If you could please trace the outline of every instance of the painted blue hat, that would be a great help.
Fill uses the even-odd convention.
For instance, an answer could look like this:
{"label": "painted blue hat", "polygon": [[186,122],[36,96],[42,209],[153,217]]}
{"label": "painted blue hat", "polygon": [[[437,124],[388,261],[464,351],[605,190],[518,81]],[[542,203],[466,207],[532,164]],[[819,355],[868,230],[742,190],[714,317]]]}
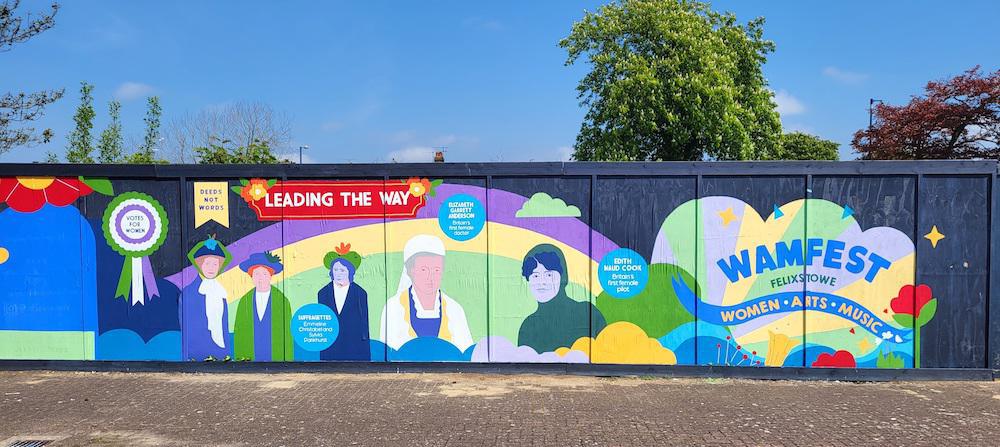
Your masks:
{"label": "painted blue hat", "polygon": [[274,274],[281,272],[283,270],[283,266],[279,257],[269,252],[251,254],[247,259],[239,264],[240,269],[248,273],[253,267],[262,266],[270,268]]}

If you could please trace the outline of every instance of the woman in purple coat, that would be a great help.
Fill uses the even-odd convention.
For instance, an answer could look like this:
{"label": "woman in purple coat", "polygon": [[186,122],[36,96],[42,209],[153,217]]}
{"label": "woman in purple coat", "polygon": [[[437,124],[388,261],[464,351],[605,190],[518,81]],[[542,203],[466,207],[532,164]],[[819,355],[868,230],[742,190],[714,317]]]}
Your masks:
{"label": "woman in purple coat", "polygon": [[197,244],[188,254],[188,258],[199,274],[198,278],[183,289],[181,319],[185,358],[196,361],[207,360],[222,360],[231,355],[232,347],[228,324],[228,301],[226,291],[216,279],[219,274],[223,273],[233,258],[224,245],[211,238]]}

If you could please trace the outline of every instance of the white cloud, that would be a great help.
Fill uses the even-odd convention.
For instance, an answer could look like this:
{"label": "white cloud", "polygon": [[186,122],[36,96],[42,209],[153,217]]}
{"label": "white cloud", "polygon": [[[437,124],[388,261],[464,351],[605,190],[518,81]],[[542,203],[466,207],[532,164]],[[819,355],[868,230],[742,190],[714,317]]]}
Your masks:
{"label": "white cloud", "polygon": [[433,162],[435,148],[423,146],[410,146],[397,150],[393,151],[386,155],[386,159],[391,162],[407,163],[420,162]]}
{"label": "white cloud", "polygon": [[825,76],[843,84],[852,85],[856,85],[862,83],[867,80],[869,76],[866,74],[845,70],[832,66],[828,66],[823,69],[822,74]]}
{"label": "white cloud", "polygon": [[972,139],[975,138],[981,138],[984,140],[978,142],[978,145],[985,148],[992,149],[1000,147],[1000,144],[995,143],[996,139],[994,135],[995,130],[994,129],[973,124],[968,126],[966,129],[966,138]]}
{"label": "white cloud", "polygon": [[571,161],[574,152],[574,148],[569,146],[563,146],[558,148],[557,147],[557,152],[558,160],[563,161]]}
{"label": "white cloud", "polygon": [[804,113],[806,109],[804,105],[796,98],[784,90],[778,90],[774,95],[774,101],[777,106],[778,113],[782,116],[789,116]]}
{"label": "white cloud", "polygon": [[115,98],[123,101],[131,101],[155,93],[155,88],[147,84],[136,82],[124,82],[115,90],[114,95]]}
{"label": "white cloud", "polygon": [[972,137],[987,136],[989,131],[985,128],[979,125],[974,124],[966,127],[967,136]]}
{"label": "white cloud", "polygon": [[444,150],[446,159],[455,160],[482,157],[476,153],[480,140],[474,136],[469,136],[452,133],[433,134],[418,130],[403,129],[384,136],[389,147],[399,148],[376,159],[381,162],[433,162],[435,152]]}

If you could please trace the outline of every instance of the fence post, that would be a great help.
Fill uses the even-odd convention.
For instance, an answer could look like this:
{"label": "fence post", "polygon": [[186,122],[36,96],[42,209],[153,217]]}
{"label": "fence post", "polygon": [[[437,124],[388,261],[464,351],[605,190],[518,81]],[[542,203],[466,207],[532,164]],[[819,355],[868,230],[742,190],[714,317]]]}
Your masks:
{"label": "fence post", "polygon": [[1000,369],[1000,303],[1000,285],[1000,244],[996,242],[997,234],[995,230],[1000,224],[1000,219],[997,215],[1000,208],[1000,194],[997,189],[998,174],[994,173],[990,178],[989,215],[990,223],[988,233],[990,244],[990,250],[988,254],[989,268],[989,276],[988,295],[986,305],[987,320],[986,325],[988,331],[987,338],[987,363],[986,367],[995,370]]}

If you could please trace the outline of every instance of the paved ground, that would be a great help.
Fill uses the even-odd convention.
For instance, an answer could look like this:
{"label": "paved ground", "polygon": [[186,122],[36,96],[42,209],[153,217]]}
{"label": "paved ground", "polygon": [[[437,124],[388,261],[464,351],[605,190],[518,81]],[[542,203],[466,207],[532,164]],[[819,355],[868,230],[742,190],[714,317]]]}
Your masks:
{"label": "paved ground", "polygon": [[1000,382],[851,383],[680,379],[604,378],[565,376],[454,374],[220,374],[152,373],[0,372],[0,441],[26,436],[59,438],[55,446],[235,445],[256,446],[389,445],[522,446],[545,445],[795,445],[849,446],[862,445],[1000,445]]}

